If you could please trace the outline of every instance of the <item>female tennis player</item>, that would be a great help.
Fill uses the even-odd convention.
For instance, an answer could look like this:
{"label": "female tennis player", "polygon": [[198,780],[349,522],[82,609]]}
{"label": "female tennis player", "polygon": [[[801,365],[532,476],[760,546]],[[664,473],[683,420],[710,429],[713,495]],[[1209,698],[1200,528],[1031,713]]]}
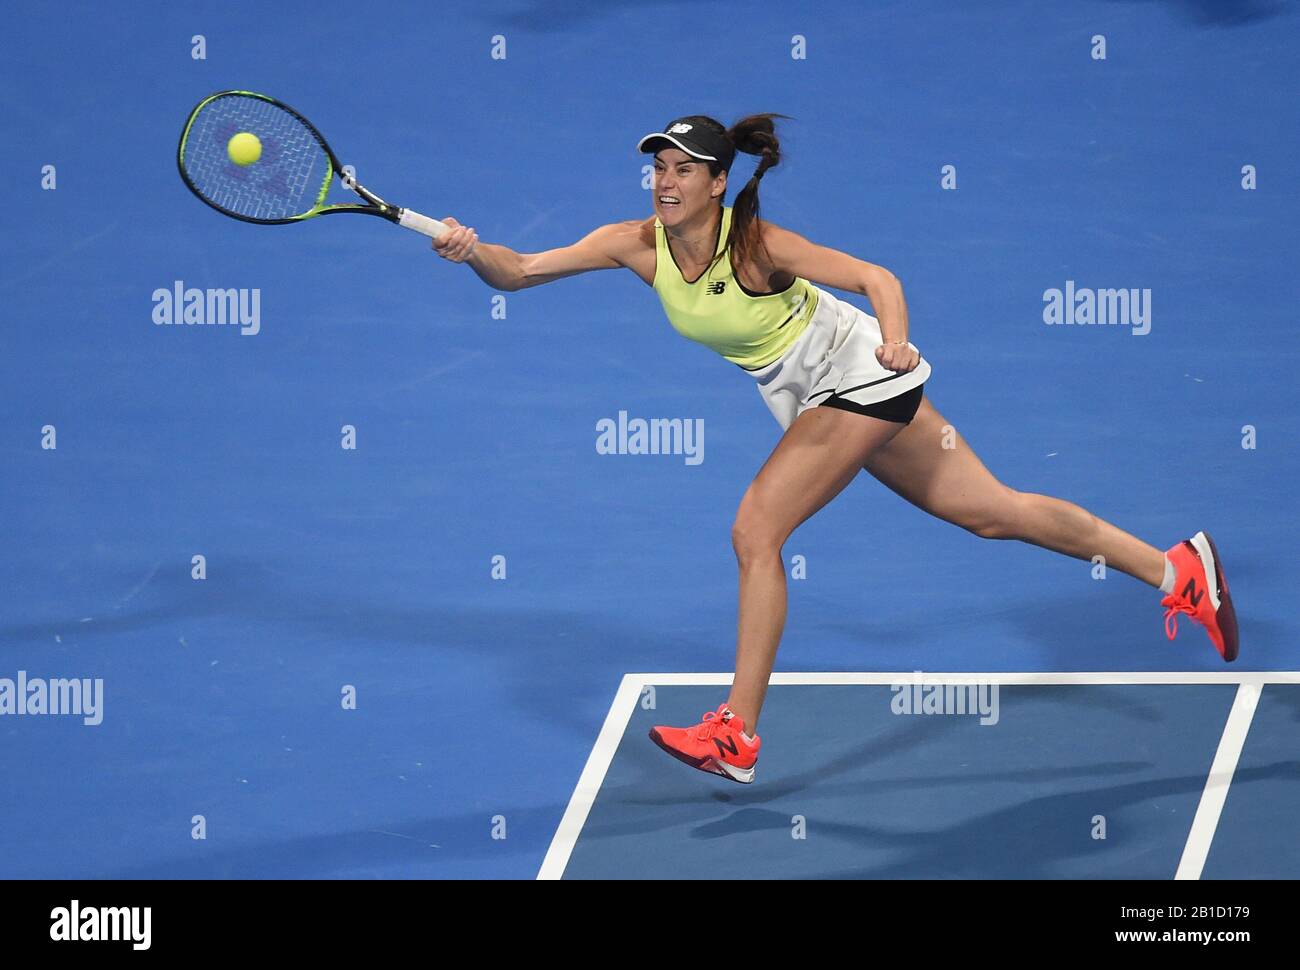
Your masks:
{"label": "female tennis player", "polygon": [[[656,290],[671,326],[747,371],[785,433],[747,490],[736,514],[732,535],[739,571],[739,619],[735,677],[727,701],[690,728],[655,727],[650,736],[665,751],[693,767],[744,783],[752,782],[761,742],[755,731],[784,625],[787,599],[781,547],[796,528],[830,501],[863,469],[922,510],[988,539],[1015,539],[1086,561],[1101,554],[1106,564],[1161,590],[1167,637],[1175,638],[1177,614],[1186,613],[1203,625],[1220,655],[1229,662],[1238,655],[1238,627],[1220,557],[1204,531],[1162,552],[1072,503],[1044,495],[1016,491],[997,480],[923,393],[931,368],[911,342],[902,286],[892,272],[759,219],[759,183],[782,157],[771,114],[758,114],[727,128],[707,116],[685,116],[642,138],[637,149],[654,157],[653,216],[602,226],[571,246],[528,255],[478,241],[474,230],[446,217],[453,231],[432,244],[442,258],[467,264],[493,289],[514,291],[592,270],[627,268]],[[729,207],[723,203],[736,152],[760,156],[756,171]],[[869,300],[877,318],[827,292],[822,286],[858,294]]]}

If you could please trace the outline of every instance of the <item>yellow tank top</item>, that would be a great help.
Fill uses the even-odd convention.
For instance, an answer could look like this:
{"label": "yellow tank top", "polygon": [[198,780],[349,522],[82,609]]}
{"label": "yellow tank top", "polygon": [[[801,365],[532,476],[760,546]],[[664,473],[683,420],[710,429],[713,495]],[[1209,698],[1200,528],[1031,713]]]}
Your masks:
{"label": "yellow tank top", "polygon": [[[817,307],[817,289],[804,278],[796,277],[791,285],[777,294],[756,294],[745,290],[735,278],[729,252],[695,281],[687,282],[672,256],[663,225],[655,218],[656,255],[654,286],[671,325],[684,336],[709,347],[746,370],[758,369],[778,359],[804,331]],[[715,255],[724,248],[731,223],[732,207],[723,207]]]}

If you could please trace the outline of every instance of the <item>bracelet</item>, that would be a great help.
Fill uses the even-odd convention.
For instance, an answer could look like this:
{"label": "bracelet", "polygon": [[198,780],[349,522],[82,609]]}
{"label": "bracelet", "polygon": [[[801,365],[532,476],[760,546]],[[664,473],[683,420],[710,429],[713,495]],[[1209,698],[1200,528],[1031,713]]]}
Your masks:
{"label": "bracelet", "polygon": [[909,341],[905,339],[899,340],[893,340],[885,341],[885,343],[899,345],[908,345]]}

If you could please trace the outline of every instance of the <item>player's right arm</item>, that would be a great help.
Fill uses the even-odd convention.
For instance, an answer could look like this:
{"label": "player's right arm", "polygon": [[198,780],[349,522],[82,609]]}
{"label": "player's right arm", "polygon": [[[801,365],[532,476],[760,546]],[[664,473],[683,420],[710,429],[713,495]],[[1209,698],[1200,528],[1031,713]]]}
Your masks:
{"label": "player's right arm", "polygon": [[635,220],[601,226],[574,244],[538,253],[519,253],[505,246],[480,242],[473,229],[461,226],[454,218],[447,217],[442,220],[454,230],[433,241],[433,248],[441,256],[452,261],[467,263],[485,283],[497,290],[515,291],[590,271],[623,267],[636,249],[640,235],[640,222]]}

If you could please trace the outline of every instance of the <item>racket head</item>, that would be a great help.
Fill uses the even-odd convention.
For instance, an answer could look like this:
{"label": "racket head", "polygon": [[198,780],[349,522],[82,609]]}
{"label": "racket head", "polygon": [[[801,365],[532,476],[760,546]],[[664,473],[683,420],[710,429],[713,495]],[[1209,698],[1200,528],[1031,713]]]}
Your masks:
{"label": "racket head", "polygon": [[[193,108],[183,129],[177,151],[177,163],[182,180],[201,201],[224,214],[247,222],[263,224],[289,224],[330,212],[354,211],[392,217],[382,206],[347,204],[326,205],[325,200],[336,174],[342,175],[342,166],[319,131],[299,112],[275,98],[251,91],[227,90],[207,96]],[[261,156],[254,162],[243,167],[230,159],[227,148],[231,138],[239,132],[251,132],[261,142]]]}

